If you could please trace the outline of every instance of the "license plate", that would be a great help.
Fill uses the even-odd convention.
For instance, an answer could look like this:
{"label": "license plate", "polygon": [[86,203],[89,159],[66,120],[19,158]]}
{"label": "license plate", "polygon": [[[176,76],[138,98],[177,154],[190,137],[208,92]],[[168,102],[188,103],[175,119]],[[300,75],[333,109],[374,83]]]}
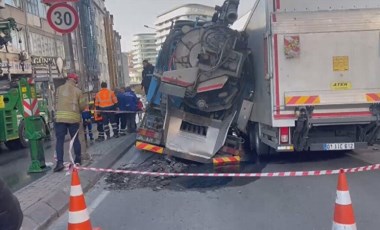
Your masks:
{"label": "license plate", "polygon": [[323,149],[326,151],[343,150],[351,150],[355,149],[355,143],[332,143],[330,144],[325,144],[323,145]]}

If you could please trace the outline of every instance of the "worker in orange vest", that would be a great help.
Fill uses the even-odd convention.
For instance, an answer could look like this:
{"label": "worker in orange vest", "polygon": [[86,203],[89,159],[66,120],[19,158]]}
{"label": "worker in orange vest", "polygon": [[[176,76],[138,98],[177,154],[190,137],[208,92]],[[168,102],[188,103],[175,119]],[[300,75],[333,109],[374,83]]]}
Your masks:
{"label": "worker in orange vest", "polygon": [[[115,138],[119,137],[118,133],[118,129],[115,118],[115,113],[117,109],[118,111],[118,101],[116,97],[114,92],[108,89],[107,88],[107,83],[102,81],[101,86],[101,90],[96,94],[95,99],[95,104],[96,110],[100,111],[103,119],[103,128],[105,133],[108,138],[110,138],[109,122],[110,123],[111,123]],[[103,139],[99,138],[97,139],[100,141],[105,140],[104,136]]]}

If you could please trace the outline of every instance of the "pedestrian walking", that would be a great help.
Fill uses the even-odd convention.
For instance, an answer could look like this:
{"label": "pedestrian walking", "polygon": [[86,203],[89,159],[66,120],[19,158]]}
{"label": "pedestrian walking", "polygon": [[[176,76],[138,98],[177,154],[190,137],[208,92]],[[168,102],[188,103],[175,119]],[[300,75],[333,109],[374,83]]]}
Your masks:
{"label": "pedestrian walking", "polygon": [[[108,89],[107,88],[107,83],[102,81],[101,86],[101,90],[96,94],[95,99],[95,105],[97,110],[101,112],[102,119],[103,123],[103,128],[106,136],[109,138],[110,136],[109,124],[111,123],[112,128],[114,133],[114,137],[119,138],[117,124],[116,125],[115,113],[117,109],[118,111],[118,101],[116,97],[114,92]],[[99,141],[106,140],[103,136],[104,140],[99,138]]]}
{"label": "pedestrian walking", "polygon": [[3,230],[19,230],[21,227],[23,220],[23,214],[18,199],[12,193],[8,187],[2,179],[0,177],[0,229]]}
{"label": "pedestrian walking", "polygon": [[127,129],[126,131],[127,123],[127,112],[126,114],[127,108],[127,98],[125,94],[125,87],[123,87],[119,89],[117,93],[118,104],[119,110],[120,112],[116,114],[117,116],[117,126],[119,129],[119,134],[122,135],[126,135]]}
{"label": "pedestrian walking", "polygon": [[91,112],[89,109],[88,105],[82,113],[82,119],[84,134],[85,140],[87,143],[88,137],[89,137],[92,142],[94,140],[92,131],[92,127]]}
{"label": "pedestrian walking", "polygon": [[137,103],[137,98],[136,94],[132,91],[131,87],[126,87],[125,93],[126,99],[126,107],[128,112],[127,115],[127,129],[128,133],[131,133],[136,132],[137,124],[136,126],[136,121]]}
{"label": "pedestrian walking", "polygon": [[77,75],[72,73],[67,76],[66,83],[58,88],[56,92],[56,102],[55,106],[56,112],[55,122],[56,142],[57,164],[55,168],[54,167],[54,172],[58,172],[64,169],[63,161],[64,149],[64,141],[68,131],[72,139],[75,137],[73,144],[75,156],[74,162],[77,164],[81,164],[81,147],[78,135],[81,119],[81,112],[85,109],[86,105],[86,100],[81,91],[76,85],[79,79]]}
{"label": "pedestrian walking", "polygon": [[148,95],[149,89],[149,88],[154,71],[154,66],[151,64],[150,64],[148,60],[143,60],[143,64],[142,79],[141,85],[144,90],[145,94]]}

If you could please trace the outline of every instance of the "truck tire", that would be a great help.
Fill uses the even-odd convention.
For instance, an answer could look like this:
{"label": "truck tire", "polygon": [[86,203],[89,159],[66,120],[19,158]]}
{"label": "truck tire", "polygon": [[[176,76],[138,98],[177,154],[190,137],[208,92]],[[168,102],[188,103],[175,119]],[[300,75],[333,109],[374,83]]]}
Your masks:
{"label": "truck tire", "polygon": [[249,133],[250,149],[259,157],[264,157],[269,155],[270,153],[270,148],[266,144],[261,141],[259,133],[259,125],[257,124],[251,124],[249,128]]}
{"label": "truck tire", "polygon": [[28,139],[25,138],[25,124],[23,120],[20,123],[18,132],[19,134],[19,139],[18,139],[20,147],[22,148],[26,148],[29,146],[29,142]]}

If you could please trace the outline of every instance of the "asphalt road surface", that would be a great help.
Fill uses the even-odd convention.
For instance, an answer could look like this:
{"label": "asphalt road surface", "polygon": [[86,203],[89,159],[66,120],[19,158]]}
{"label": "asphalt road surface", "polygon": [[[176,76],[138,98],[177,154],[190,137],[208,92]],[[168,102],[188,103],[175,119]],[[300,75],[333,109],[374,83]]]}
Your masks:
{"label": "asphalt road surface", "polygon": [[[109,230],[135,230],[152,229],[159,230],[198,229],[221,230],[244,229],[276,230],[313,229],[318,230],[331,229],[333,212],[336,193],[337,176],[274,178],[172,178],[167,186],[157,187],[157,183],[139,178],[144,182],[143,186],[128,186],[134,178],[119,180],[120,185],[116,191],[110,186],[108,173],[86,196],[87,203],[93,226]],[[298,153],[282,154],[267,161],[242,165],[237,170],[241,172],[270,172],[304,170],[314,170],[335,169],[362,166],[380,162],[380,152],[370,150],[357,153],[352,152],[346,153],[327,152],[321,153]],[[380,185],[379,181],[380,171],[347,174],[358,229],[375,230],[379,229],[380,224],[378,208],[380,204]],[[127,163],[136,165],[156,161],[161,158],[155,155],[142,154],[132,148],[113,168]],[[49,229],[66,230],[68,218],[67,213],[53,223]],[[216,170],[209,166],[197,165],[186,169],[187,171],[208,172]]]}
{"label": "asphalt road surface", "polygon": [[[21,149],[17,150],[8,150],[4,145],[0,145],[0,176],[10,187],[13,192],[23,187],[40,178],[46,174],[44,173],[40,173],[28,174],[27,172],[29,167],[31,163],[30,153],[28,148]],[[53,149],[51,148],[55,148],[51,141],[45,143],[45,148],[44,146],[45,154],[45,160],[48,164],[48,162],[54,162]]]}

